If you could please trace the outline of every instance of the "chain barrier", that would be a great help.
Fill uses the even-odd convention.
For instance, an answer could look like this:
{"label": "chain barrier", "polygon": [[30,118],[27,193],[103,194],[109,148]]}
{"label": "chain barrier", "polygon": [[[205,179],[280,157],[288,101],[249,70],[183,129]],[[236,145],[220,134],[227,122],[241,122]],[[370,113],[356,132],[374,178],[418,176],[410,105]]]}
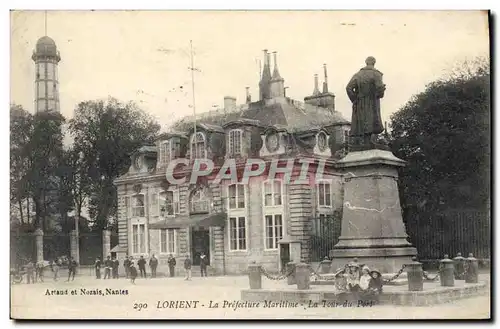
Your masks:
{"label": "chain barrier", "polygon": [[389,283],[397,279],[404,271],[406,267],[405,263],[401,268],[395,275],[388,279],[383,280],[383,282],[384,284]]}
{"label": "chain barrier", "polygon": [[428,273],[425,271],[423,271],[423,275],[424,279],[428,280],[429,281],[434,281],[439,278],[441,272],[443,268],[443,267],[441,264],[438,269],[438,270],[437,274],[433,277],[429,277]]}
{"label": "chain barrier", "polygon": [[291,269],[289,272],[284,274],[280,273],[276,275],[270,274],[272,273],[267,272],[264,267],[261,267],[261,273],[267,278],[271,280],[276,281],[283,280],[287,278],[294,273],[295,269]]}
{"label": "chain barrier", "polygon": [[317,270],[314,270],[310,265],[311,274],[314,278],[314,281],[322,280],[329,281],[334,281],[336,280],[336,276],[341,272],[345,270],[343,269],[341,269],[336,272],[335,272],[333,276],[324,276],[318,273],[320,267],[319,265]]}

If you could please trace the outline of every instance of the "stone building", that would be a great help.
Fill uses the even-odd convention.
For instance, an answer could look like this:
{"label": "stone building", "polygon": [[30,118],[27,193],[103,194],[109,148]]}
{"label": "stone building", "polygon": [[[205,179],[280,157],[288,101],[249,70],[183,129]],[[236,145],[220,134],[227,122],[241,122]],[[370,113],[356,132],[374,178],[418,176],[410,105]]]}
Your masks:
{"label": "stone building", "polygon": [[[128,255],[136,259],[141,255],[149,257],[154,253],[160,260],[159,271],[166,271],[166,259],[170,253],[176,256],[179,271],[185,256],[192,257],[195,266],[199,264],[199,254],[204,251],[210,262],[209,272],[213,274],[245,273],[249,262],[256,260],[270,271],[281,270],[284,259],[307,262],[311,260],[310,239],[321,224],[320,219],[342,208],[342,175],[335,167],[336,161],[343,155],[350,124],[335,109],[335,96],[329,92],[325,74],[322,92],[318,87],[318,77],[315,76],[313,93],[301,102],[285,97],[284,81],[279,72],[275,53],[272,75],[269,52],[265,51],[265,59],[259,89],[259,100],[252,101],[248,91],[245,104],[238,105],[233,97],[224,97],[224,109],[201,114],[197,118],[187,117],[175,124],[172,131],[159,137],[155,145],[143,146],[131,155],[132,164],[128,172],[114,181],[118,191],[118,219],[119,245],[113,250],[120,259]],[[214,171],[190,183],[194,159],[211,159],[214,164]],[[248,159],[260,159],[266,164],[261,173],[246,180],[241,178]],[[166,177],[169,166],[175,159],[185,159],[185,166],[175,166],[174,177],[187,177],[186,183],[172,184]],[[225,178],[217,182],[216,173],[227,172],[223,165],[231,162],[235,165],[238,183]],[[304,162],[309,163],[309,169],[300,177]],[[274,177],[269,173],[278,172]]]}

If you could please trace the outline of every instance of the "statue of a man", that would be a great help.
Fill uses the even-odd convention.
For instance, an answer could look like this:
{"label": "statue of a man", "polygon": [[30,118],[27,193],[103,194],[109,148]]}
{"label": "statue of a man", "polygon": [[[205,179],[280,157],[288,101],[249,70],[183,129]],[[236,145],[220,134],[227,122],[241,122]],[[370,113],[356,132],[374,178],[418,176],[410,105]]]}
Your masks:
{"label": "statue of a man", "polygon": [[351,78],[346,88],[348,96],[353,104],[353,108],[351,124],[351,131],[350,135],[353,137],[355,145],[367,145],[374,144],[378,134],[382,133],[384,129],[381,118],[380,105],[380,98],[384,97],[385,87],[382,80],[383,74],[374,68],[375,62],[375,58],[370,56],[365,61],[366,65]]}

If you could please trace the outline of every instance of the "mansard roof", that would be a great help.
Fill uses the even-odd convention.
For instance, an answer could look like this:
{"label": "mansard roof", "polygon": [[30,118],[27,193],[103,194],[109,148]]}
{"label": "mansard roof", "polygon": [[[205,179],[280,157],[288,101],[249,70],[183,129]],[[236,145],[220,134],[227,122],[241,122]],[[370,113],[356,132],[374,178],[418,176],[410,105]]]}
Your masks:
{"label": "mansard roof", "polygon": [[[322,127],[350,123],[339,112],[296,101],[289,98],[277,98],[270,101],[259,101],[243,105],[239,110],[230,112],[216,111],[204,114],[197,121],[201,124],[214,125],[220,128],[230,124],[239,120],[250,120],[262,126],[267,127],[277,125],[285,126],[288,131],[305,131],[313,129],[318,129]],[[187,117],[175,122],[172,128],[176,130],[189,131],[193,123],[193,117]]]}

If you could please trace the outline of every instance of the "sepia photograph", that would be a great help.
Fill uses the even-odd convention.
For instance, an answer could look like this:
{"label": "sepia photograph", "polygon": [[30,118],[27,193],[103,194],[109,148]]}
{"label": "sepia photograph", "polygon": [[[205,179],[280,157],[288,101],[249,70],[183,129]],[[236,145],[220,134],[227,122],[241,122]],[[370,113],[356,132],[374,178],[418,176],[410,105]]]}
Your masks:
{"label": "sepia photograph", "polygon": [[484,10],[400,11],[292,10],[10,10],[10,237],[10,319],[15,320],[152,320],[194,319],[289,320],[491,320],[492,240],[491,205],[491,12]]}

